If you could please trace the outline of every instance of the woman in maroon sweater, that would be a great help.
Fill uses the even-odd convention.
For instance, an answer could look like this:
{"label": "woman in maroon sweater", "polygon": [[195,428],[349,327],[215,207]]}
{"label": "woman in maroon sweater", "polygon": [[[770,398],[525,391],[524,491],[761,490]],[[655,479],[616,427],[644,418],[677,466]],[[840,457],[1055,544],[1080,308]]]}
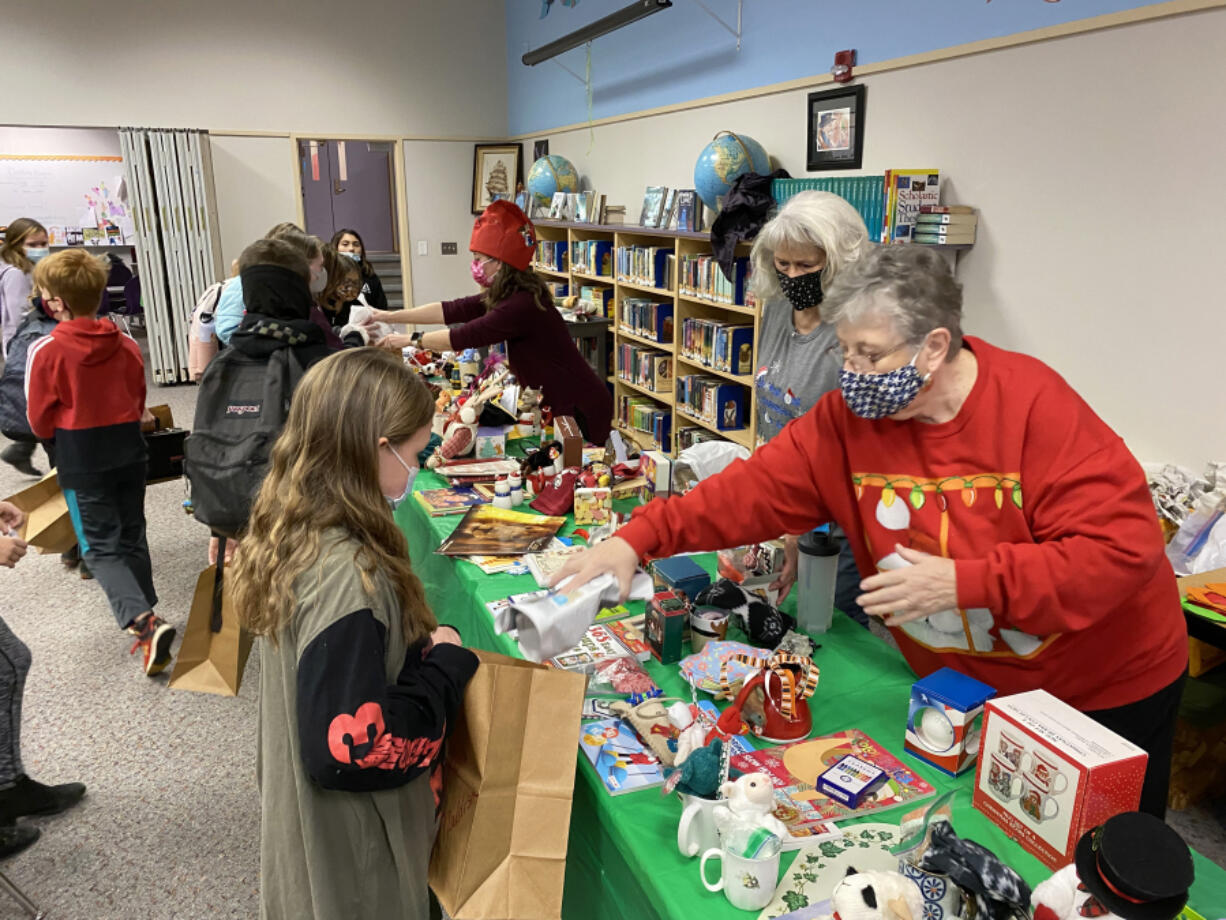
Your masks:
{"label": "woman in maroon sweater", "polygon": [[502,199],[491,204],[475,222],[470,242],[472,278],[486,290],[483,294],[396,311],[375,311],[374,320],[387,323],[446,324],[454,328],[413,335],[388,334],[378,344],[395,352],[412,343],[431,350],[459,351],[506,342],[509,367],[522,384],[541,389],[543,402],[557,415],[573,415],[587,440],[602,445],[610,432],[613,408],[610,392],[575,346],[544,282],[529,269],[537,243],[534,226],[517,206]]}

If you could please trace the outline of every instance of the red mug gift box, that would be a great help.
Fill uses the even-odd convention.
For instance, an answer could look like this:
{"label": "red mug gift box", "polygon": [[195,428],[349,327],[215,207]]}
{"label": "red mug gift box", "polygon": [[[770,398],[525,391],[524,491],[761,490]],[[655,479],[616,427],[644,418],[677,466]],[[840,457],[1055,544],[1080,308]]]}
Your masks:
{"label": "red mug gift box", "polygon": [[972,804],[1053,871],[1072,862],[1078,840],[1086,832],[1119,813],[1137,810],[1147,763],[1147,753],[1043,690],[1035,690],[987,702]]}

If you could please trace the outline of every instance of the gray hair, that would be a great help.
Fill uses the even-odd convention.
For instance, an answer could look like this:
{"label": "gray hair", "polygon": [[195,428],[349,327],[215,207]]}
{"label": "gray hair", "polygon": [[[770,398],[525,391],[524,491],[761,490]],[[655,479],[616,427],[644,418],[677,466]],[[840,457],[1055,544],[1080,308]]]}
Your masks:
{"label": "gray hair", "polygon": [[943,328],[950,332],[951,340],[948,361],[956,356],[962,344],[962,290],[944,257],[929,247],[919,244],[874,245],[847,271],[843,272],[827,292],[821,307],[822,321],[833,324],[858,323],[869,315],[887,319],[909,344],[918,346],[934,329]]}
{"label": "gray hair", "polygon": [[774,254],[779,248],[787,246],[815,246],[826,254],[826,263],[821,273],[822,287],[828,287],[846,266],[856,261],[870,244],[867,229],[858,212],[844,199],[830,192],[804,191],[791,197],[759,233],[754,242],[750,256],[752,265],[751,289],[762,303],[782,296],[774,267]]}

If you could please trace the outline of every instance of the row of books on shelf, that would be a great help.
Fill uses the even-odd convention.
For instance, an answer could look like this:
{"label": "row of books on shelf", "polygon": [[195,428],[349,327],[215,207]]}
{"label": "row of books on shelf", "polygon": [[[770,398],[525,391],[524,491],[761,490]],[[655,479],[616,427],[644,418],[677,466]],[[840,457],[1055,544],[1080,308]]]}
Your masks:
{"label": "row of books on shelf", "polygon": [[651,436],[662,451],[670,452],[672,414],[668,407],[664,406],[648,397],[632,396],[620,396],[617,402],[618,422],[623,425]]}
{"label": "row of books on shelf", "polygon": [[566,241],[538,240],[536,251],[536,264],[541,267],[560,272],[565,272],[569,270],[568,255],[568,245]]}
{"label": "row of books on shelf", "polygon": [[749,273],[749,260],[745,257],[734,259],[732,278],[726,277],[717,260],[709,255],[682,256],[678,271],[679,293],[685,296],[697,297],[725,304],[743,304],[745,299],[745,288]]}
{"label": "row of books on shelf", "polygon": [[825,191],[842,197],[859,212],[873,240],[878,243],[885,216],[884,176],[879,175],[867,176],[842,176],[774,179],[771,188],[773,198],[781,205],[794,195],[804,191]]}
{"label": "row of books on shelf", "polygon": [[726,372],[746,375],[752,373],[754,330],[753,324],[739,324],[696,318],[683,319],[681,348],[683,357],[701,364]]}
{"label": "row of books on shelf", "polygon": [[638,225],[647,228],[666,230],[672,228],[685,231],[702,231],[704,224],[703,203],[694,189],[673,189],[663,186],[648,186],[645,190],[643,205]]}
{"label": "row of books on shelf", "polygon": [[571,270],[586,274],[603,276],[611,278],[613,274],[612,261],[612,242],[605,240],[578,240],[571,243],[570,260]]}
{"label": "row of books on shelf", "polygon": [[940,175],[937,169],[892,169],[885,172],[885,212],[880,238],[883,242],[898,243],[913,242],[913,231],[922,207],[940,205]]}
{"label": "row of books on shelf", "polygon": [[645,298],[622,298],[618,323],[618,329],[661,344],[673,344],[674,305],[670,303],[661,303]]}
{"label": "row of books on shelf", "polygon": [[726,440],[715,433],[706,428],[694,426],[681,426],[676,431],[677,451],[682,451],[696,444],[713,440]]}
{"label": "row of books on shelf", "polygon": [[617,277],[620,281],[668,290],[672,290],[675,268],[675,251],[670,247],[638,246],[618,247],[616,253]]}
{"label": "row of books on shelf", "polygon": [[623,342],[619,347],[618,375],[621,379],[652,391],[671,394],[673,378],[672,355],[644,346]]}
{"label": "row of books on shelf", "polygon": [[943,206],[935,205],[921,206],[913,231],[913,242],[934,245],[966,245],[975,243],[978,216],[972,207],[956,205]]}
{"label": "row of books on shelf", "polygon": [[703,375],[682,375],[677,377],[676,403],[683,415],[687,414],[720,430],[734,430],[745,427],[747,387],[720,378]]}
{"label": "row of books on shelf", "polygon": [[[609,208],[606,203],[606,196],[593,191],[584,192],[555,192],[550,203],[547,219],[588,223],[606,223]],[[624,207],[619,209],[624,215]]]}

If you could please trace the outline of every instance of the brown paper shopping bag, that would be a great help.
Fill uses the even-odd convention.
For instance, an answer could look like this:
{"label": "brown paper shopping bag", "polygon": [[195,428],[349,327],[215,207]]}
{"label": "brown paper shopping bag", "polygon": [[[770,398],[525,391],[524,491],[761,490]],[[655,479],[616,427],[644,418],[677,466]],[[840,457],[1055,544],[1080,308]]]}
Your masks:
{"label": "brown paper shopping bag", "polygon": [[20,536],[30,545],[36,547],[41,554],[64,553],[76,545],[77,539],[72,524],[66,499],[59,485],[57,473],[53,469],[38,482],[6,499],[23,511],[25,517]]}
{"label": "brown paper shopping bag", "polygon": [[430,866],[430,885],[444,908],[456,920],[557,920],[561,915],[568,835],[585,680],[584,676],[478,650],[481,664],[466,691],[463,710],[447,744],[439,831]]}
{"label": "brown paper shopping bag", "polygon": [[224,568],[225,543],[222,539],[216,565],[205,569],[199,576],[187,624],[169,684],[169,688],[231,696],[237,695],[252,645],[252,637],[239,623],[225,590]]}

